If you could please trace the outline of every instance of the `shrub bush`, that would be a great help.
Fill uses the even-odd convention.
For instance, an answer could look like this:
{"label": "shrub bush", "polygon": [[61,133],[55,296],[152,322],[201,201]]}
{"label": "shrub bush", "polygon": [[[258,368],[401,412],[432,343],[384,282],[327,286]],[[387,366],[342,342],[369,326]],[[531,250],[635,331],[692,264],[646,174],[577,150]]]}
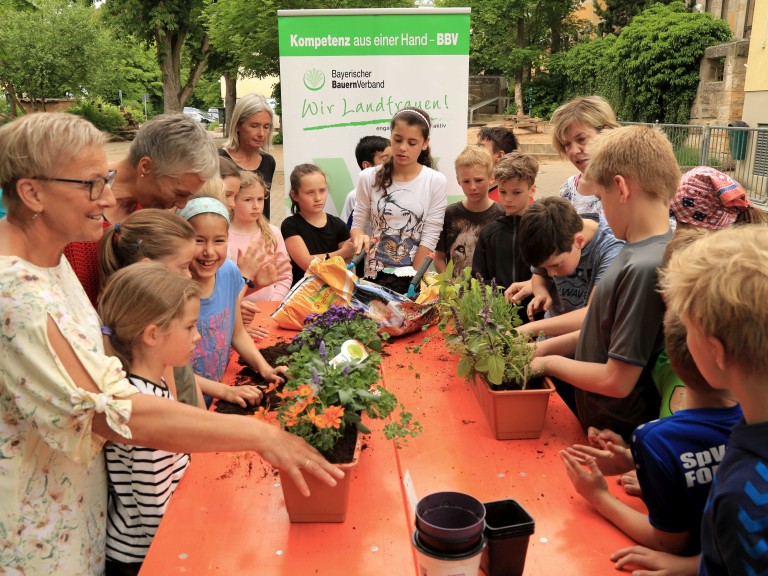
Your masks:
{"label": "shrub bush", "polygon": [[69,107],[66,111],[83,117],[88,120],[101,130],[111,133],[115,133],[116,129],[126,125],[125,119],[117,106],[98,100],[85,100],[76,105]]}

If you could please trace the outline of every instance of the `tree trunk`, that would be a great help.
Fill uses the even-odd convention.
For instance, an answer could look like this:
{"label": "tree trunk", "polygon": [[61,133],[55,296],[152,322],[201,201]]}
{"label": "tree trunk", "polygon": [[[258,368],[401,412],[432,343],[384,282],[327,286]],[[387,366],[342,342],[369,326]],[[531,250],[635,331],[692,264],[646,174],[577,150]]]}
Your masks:
{"label": "tree trunk", "polygon": [[181,84],[181,57],[183,45],[187,34],[186,28],[182,27],[174,32],[156,29],[155,34],[160,69],[162,74],[164,109],[164,113],[180,113],[198,82],[205,68],[210,51],[208,36],[204,36],[201,46],[202,58],[193,62],[189,77],[183,88]]}
{"label": "tree trunk", "polygon": [[233,112],[237,99],[237,91],[236,87],[237,77],[237,72],[228,71],[224,73],[225,87],[225,116],[226,124],[224,128],[224,136],[229,137],[231,126],[231,121]]}
{"label": "tree trunk", "polygon": [[[518,114],[524,114],[524,107],[522,90],[523,72],[522,67],[518,67],[515,71],[515,81],[514,96]],[[520,48],[525,48],[526,43],[525,34],[525,22],[523,17],[518,17],[517,22],[517,46]]]}

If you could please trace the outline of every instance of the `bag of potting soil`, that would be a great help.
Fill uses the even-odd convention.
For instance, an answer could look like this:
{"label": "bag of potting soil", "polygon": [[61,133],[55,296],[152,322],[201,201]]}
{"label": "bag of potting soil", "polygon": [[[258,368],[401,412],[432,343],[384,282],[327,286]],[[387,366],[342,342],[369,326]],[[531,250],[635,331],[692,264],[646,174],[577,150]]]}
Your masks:
{"label": "bag of potting soil", "polygon": [[343,305],[363,308],[366,312],[379,326],[379,332],[397,336],[411,333],[437,321],[437,298],[424,302],[415,302],[400,294],[371,282],[357,278],[346,266],[341,256],[323,260],[317,258],[312,261],[304,278],[295,285],[272,316],[281,328],[300,330],[307,315],[324,312],[332,305]]}

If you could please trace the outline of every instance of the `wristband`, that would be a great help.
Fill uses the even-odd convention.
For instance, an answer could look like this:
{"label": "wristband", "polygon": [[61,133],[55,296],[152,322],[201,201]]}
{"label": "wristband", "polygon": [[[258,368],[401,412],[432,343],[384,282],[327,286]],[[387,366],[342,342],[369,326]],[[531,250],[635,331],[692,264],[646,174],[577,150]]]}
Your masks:
{"label": "wristband", "polygon": [[250,288],[255,288],[255,285],[252,279],[242,276],[242,278],[246,285]]}

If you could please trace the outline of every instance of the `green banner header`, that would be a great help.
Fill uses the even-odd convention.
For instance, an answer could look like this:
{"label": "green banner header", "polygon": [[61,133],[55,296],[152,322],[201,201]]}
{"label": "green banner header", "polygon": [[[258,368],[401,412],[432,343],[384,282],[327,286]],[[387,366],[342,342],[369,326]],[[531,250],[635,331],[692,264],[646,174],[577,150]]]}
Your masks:
{"label": "green banner header", "polygon": [[414,9],[412,14],[372,14],[321,16],[278,16],[280,56],[341,56],[388,55],[463,55],[469,54],[469,14],[436,14]]}

